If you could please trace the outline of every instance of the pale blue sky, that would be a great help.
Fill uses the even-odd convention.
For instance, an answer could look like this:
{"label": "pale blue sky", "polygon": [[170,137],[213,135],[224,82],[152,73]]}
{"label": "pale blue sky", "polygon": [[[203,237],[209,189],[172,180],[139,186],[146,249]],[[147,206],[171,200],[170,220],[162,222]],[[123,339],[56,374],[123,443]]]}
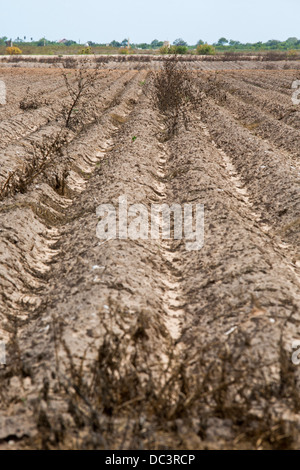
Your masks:
{"label": "pale blue sky", "polygon": [[190,44],[194,44],[200,39],[210,43],[215,42],[222,36],[243,42],[254,42],[272,39],[284,40],[290,37],[300,37],[300,0],[167,0],[150,0],[146,1],[130,0],[112,0],[108,1],[98,0],[0,0],[0,35],[15,39],[17,36],[38,39],[44,36],[51,40],[66,38],[84,42],[88,40],[104,43],[129,37],[132,42],[150,42],[154,39],[173,41],[180,36]]}

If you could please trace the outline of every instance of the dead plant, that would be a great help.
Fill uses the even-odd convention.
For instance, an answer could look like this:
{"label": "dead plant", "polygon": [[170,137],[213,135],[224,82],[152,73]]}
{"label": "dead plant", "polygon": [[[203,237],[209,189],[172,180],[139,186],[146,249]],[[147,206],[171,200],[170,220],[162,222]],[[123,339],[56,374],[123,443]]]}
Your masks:
{"label": "dead plant", "polygon": [[72,72],[63,71],[62,74],[68,94],[68,100],[63,103],[62,114],[65,127],[69,129],[76,130],[82,129],[85,125],[95,119],[96,115],[95,99],[96,95],[96,86],[99,75],[98,67],[94,70],[91,70],[80,68]]}
{"label": "dead plant", "polygon": [[163,70],[154,74],[153,77],[152,98],[159,111],[166,117],[167,131],[169,137],[173,136],[176,132],[180,121],[187,127],[189,119],[188,114],[188,110],[197,108],[201,101],[201,95],[199,91],[196,87],[191,73],[184,64],[179,59],[177,55],[164,59]]}

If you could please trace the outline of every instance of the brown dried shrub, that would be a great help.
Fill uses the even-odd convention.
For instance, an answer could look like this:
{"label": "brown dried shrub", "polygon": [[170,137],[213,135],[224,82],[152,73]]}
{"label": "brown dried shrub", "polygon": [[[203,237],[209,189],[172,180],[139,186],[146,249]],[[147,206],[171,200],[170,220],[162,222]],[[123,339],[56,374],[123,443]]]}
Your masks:
{"label": "brown dried shrub", "polygon": [[188,124],[188,110],[197,108],[201,101],[201,95],[198,88],[196,88],[192,73],[187,68],[184,62],[181,62],[177,55],[164,59],[163,66],[163,70],[153,74],[152,87],[152,97],[155,104],[159,111],[165,116],[166,120],[168,137],[173,136],[176,132],[179,124],[182,120],[186,128]]}

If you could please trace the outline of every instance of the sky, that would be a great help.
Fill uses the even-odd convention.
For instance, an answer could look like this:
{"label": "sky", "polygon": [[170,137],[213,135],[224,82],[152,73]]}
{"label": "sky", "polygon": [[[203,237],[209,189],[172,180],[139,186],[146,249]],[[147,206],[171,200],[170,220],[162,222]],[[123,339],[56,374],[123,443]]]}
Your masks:
{"label": "sky", "polygon": [[132,43],[150,42],[155,39],[173,41],[178,38],[183,38],[188,44],[194,44],[201,39],[209,43],[217,42],[220,37],[247,42],[266,41],[270,39],[284,40],[290,37],[300,37],[300,0],[143,0],[70,0],[16,0],[12,2],[0,0],[0,37],[6,36],[13,39],[26,36],[35,40],[45,37],[50,40],[69,39],[84,42],[90,41],[107,44],[113,40],[121,41],[128,37]]}

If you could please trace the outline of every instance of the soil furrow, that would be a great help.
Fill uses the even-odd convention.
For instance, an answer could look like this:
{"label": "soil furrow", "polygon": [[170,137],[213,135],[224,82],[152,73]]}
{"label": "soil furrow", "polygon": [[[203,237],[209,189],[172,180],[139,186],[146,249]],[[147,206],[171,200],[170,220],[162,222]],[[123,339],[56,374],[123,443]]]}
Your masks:
{"label": "soil furrow", "polygon": [[298,237],[297,223],[299,211],[299,170],[288,161],[285,154],[273,149],[268,143],[255,136],[236,121],[228,110],[222,109],[211,102],[206,102],[201,109],[201,115],[218,147],[222,149],[231,157],[236,169],[247,189],[255,205],[256,210],[260,212],[262,221],[273,227],[273,232],[286,241],[297,247],[299,242]]}
{"label": "soil furrow", "polygon": [[[94,103],[86,103],[89,119],[69,132],[69,141],[51,153],[53,166],[35,175],[24,191],[6,195],[0,203],[0,339],[6,346],[6,364],[0,364],[0,449],[299,449],[299,370],[291,358],[300,334],[299,179],[297,122],[279,117],[288,107],[287,85],[297,70],[262,71],[257,66],[283,68],[281,62],[184,61],[189,75],[164,89],[167,102],[159,101],[154,74],[148,71],[162,69],[162,58],[140,62],[126,58],[108,58]],[[32,144],[41,142],[43,134],[53,135],[62,127],[52,119],[43,126],[48,110],[35,110],[24,122],[16,115],[19,96],[26,89],[20,74],[8,68],[2,75],[14,77],[10,86],[20,85],[20,92],[11,89],[7,110],[1,110],[3,130],[10,143],[0,154],[2,179],[14,168],[21,165]],[[47,96],[55,96],[57,109],[62,98],[57,77],[60,71],[29,71],[33,78],[33,91],[41,87],[45,76]],[[186,219],[185,208],[204,207],[204,241],[198,225]],[[162,206],[174,212],[167,225],[155,231],[155,223],[160,224]],[[198,245],[191,248],[191,231],[197,234]],[[71,67],[82,59],[69,58],[66,66]],[[210,70],[223,70],[217,77]],[[258,119],[260,126],[250,127]],[[169,227],[169,236],[161,236]],[[92,68],[97,58],[91,57]]]}

